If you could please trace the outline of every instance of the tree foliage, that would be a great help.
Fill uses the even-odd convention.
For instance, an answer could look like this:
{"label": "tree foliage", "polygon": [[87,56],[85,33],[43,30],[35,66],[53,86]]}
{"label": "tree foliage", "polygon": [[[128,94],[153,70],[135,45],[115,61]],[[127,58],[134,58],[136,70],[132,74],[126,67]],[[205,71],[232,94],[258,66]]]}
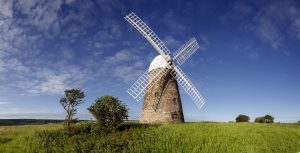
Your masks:
{"label": "tree foliage", "polygon": [[254,122],[261,123],[265,123],[264,117],[257,117]]}
{"label": "tree foliage", "polygon": [[114,131],[124,120],[128,118],[128,109],[127,109],[125,104],[124,104],[118,99],[112,96],[102,96],[96,100],[94,104],[91,105],[88,109],[91,113],[97,120],[99,126],[107,131]]}
{"label": "tree foliage", "polygon": [[255,120],[255,122],[260,123],[274,123],[274,117],[270,115],[266,115],[262,117],[257,117]]}
{"label": "tree foliage", "polygon": [[274,123],[274,117],[270,115],[266,115],[264,116],[265,122],[266,123]]}
{"label": "tree foliage", "polygon": [[74,121],[75,120],[74,117],[77,112],[77,108],[76,108],[78,105],[83,103],[83,98],[85,97],[84,92],[83,92],[79,89],[68,89],[64,91],[65,95],[65,97],[63,97],[60,99],[60,103],[63,107],[66,112],[66,126],[69,136],[71,133],[71,125]]}
{"label": "tree foliage", "polygon": [[249,122],[250,119],[249,116],[240,114],[237,118],[236,116],[236,122]]}

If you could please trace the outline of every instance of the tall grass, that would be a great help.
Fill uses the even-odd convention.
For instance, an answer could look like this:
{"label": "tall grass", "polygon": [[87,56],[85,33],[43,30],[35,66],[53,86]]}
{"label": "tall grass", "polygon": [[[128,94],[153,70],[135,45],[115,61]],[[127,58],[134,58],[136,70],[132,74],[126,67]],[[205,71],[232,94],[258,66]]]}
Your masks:
{"label": "tall grass", "polygon": [[117,132],[104,135],[96,135],[89,132],[90,128],[87,125],[81,126],[75,135],[71,137],[66,136],[63,131],[61,125],[55,125],[24,127],[17,128],[8,132],[0,132],[2,137],[6,137],[3,144],[0,137],[0,152],[44,152],[42,153],[53,152],[128,152],[132,153],[137,152],[183,152],[224,153],[295,153],[300,152],[300,124],[269,124],[247,123],[187,123],[185,124],[157,125],[148,126],[136,124],[128,124],[123,126]]}

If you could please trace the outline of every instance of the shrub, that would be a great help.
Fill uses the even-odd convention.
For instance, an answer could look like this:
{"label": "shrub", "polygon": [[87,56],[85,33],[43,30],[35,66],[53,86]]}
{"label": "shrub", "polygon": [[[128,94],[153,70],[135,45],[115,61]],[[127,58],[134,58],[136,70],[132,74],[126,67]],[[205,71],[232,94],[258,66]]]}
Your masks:
{"label": "shrub", "polygon": [[92,121],[82,121],[80,122],[75,124],[74,127],[74,134],[90,134],[95,123]]}
{"label": "shrub", "polygon": [[264,116],[265,122],[266,123],[274,123],[274,117],[270,115],[266,115]]}
{"label": "shrub", "polygon": [[236,122],[249,122],[250,119],[249,116],[240,114],[236,119]]}
{"label": "shrub", "polygon": [[123,121],[128,118],[128,111],[125,104],[121,103],[123,102],[121,101],[116,98],[112,96],[101,96],[103,97],[97,99],[95,103],[91,105],[88,109],[91,113],[97,120],[100,130],[105,130],[105,132],[108,132],[115,131],[118,126],[120,126]]}
{"label": "shrub", "polygon": [[255,122],[260,123],[265,123],[264,117],[257,117],[255,120]]}
{"label": "shrub", "polygon": [[260,123],[274,123],[274,117],[270,115],[266,115],[262,117],[257,117],[255,120],[255,122]]}

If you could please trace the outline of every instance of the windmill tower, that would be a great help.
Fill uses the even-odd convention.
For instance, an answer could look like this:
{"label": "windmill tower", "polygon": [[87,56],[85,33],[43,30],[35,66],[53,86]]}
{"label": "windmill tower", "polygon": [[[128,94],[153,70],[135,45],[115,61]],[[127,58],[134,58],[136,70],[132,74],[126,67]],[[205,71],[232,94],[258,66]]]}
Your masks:
{"label": "windmill tower", "polygon": [[203,98],[196,88],[179,67],[175,65],[173,61],[175,61],[180,65],[184,63],[199,47],[199,46],[195,38],[191,39],[176,51],[171,58],[169,50],[153,31],[136,15],[133,13],[131,13],[124,18],[141,33],[150,43],[158,52],[160,55],[156,56],[151,63],[149,68],[127,91],[135,100],[139,101],[144,96],[144,102],[142,110],[140,122],[143,123],[169,123],[184,122],[184,118],[178,85],[178,82],[181,86],[187,93],[199,109],[202,107],[205,102]]}

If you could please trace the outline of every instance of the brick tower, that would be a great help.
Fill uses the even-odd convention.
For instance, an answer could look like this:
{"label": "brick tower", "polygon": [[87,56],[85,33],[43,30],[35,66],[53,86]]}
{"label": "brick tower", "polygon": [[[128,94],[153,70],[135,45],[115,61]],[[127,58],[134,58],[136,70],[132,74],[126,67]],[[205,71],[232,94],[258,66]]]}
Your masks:
{"label": "brick tower", "polygon": [[[144,97],[144,101],[142,110],[141,115],[140,123],[177,123],[184,122],[184,118],[182,108],[181,100],[177,82],[171,74],[172,69],[169,69],[169,72],[156,79],[154,83],[151,87],[146,89],[146,93]],[[157,65],[156,60],[163,57],[157,56],[152,62],[149,69],[149,72],[158,71],[163,68],[166,69],[163,65]]]}
{"label": "brick tower", "polygon": [[132,12],[124,17],[140,34],[149,41],[149,42],[159,54],[151,63],[149,69],[141,75],[127,91],[137,102],[144,97],[144,101],[140,121],[142,123],[177,123],[184,122],[182,107],[178,86],[179,83],[199,109],[202,107],[205,101],[199,92],[179,66],[185,62],[195,51],[199,49],[199,45],[194,37],[192,38],[171,55],[169,50],[161,40],[135,13]]}

